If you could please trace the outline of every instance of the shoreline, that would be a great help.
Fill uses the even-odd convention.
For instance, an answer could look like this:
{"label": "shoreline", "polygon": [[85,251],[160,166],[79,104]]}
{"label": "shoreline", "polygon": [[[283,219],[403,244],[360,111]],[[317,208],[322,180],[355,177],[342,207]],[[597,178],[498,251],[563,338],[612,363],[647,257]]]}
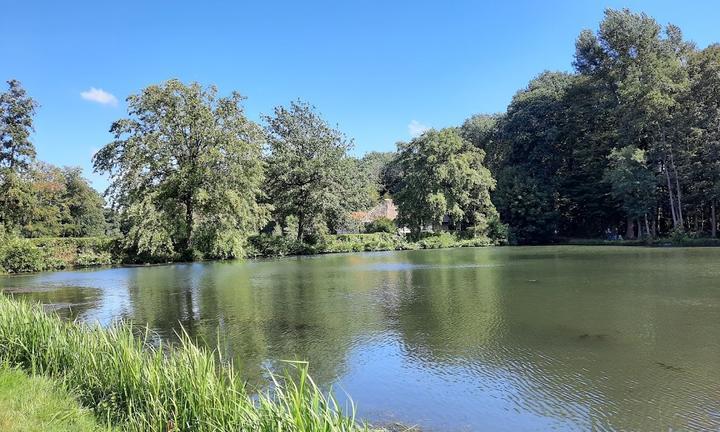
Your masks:
{"label": "shoreline", "polygon": [[[242,258],[220,259],[176,260],[139,262],[123,261],[118,252],[111,252],[109,246],[114,247],[115,238],[35,238],[22,240],[35,245],[46,253],[53,262],[50,266],[35,269],[10,272],[4,271],[0,265],[0,276],[10,276],[62,271],[72,271],[103,268],[126,268],[160,266],[174,264],[186,264],[208,262],[226,262],[238,260],[247,260],[326,255],[346,253],[452,249],[471,247],[544,246],[610,246],[633,247],[668,248],[720,247],[720,238],[684,238],[680,239],[662,238],[636,240],[615,240],[572,238],[562,239],[556,242],[527,245],[511,245],[503,243],[497,243],[485,238],[469,239],[461,239],[450,233],[430,236],[417,241],[408,241],[403,237],[385,233],[371,234],[343,234],[326,236],[321,243],[313,245],[291,241],[279,244],[265,245],[261,250],[251,244],[247,255]],[[75,259],[88,256],[102,258],[78,263]],[[286,238],[278,237],[271,240],[278,243]],[[62,254],[64,261],[56,257]],[[71,254],[67,250],[76,248]]]}

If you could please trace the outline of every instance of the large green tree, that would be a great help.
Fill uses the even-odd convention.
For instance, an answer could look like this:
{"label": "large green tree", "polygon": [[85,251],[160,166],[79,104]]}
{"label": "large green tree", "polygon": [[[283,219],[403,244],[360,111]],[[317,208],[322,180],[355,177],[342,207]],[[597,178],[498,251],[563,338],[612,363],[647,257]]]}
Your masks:
{"label": "large green tree", "polygon": [[490,172],[483,164],[485,153],[462,138],[456,129],[451,128],[438,131],[430,130],[407,143],[399,143],[397,158],[401,173],[399,190],[394,196],[399,212],[398,220],[400,225],[406,226],[417,234],[422,228],[429,227],[438,228],[446,215],[452,227],[459,230],[474,228],[478,234],[483,234],[491,217],[496,216],[496,210],[490,199],[490,193],[495,187],[496,183]]}
{"label": "large green tree", "polygon": [[567,156],[565,139],[567,106],[566,97],[568,89],[574,84],[575,78],[570,74],[554,72],[544,72],[530,82],[527,87],[516,94],[499,124],[498,147],[503,148],[503,158],[497,169],[498,188],[493,197],[503,221],[510,225],[514,240],[523,243],[549,242],[556,235],[560,222],[559,204],[560,200],[560,186]]}
{"label": "large green tree", "polygon": [[103,214],[104,201],[102,197],[82,175],[82,170],[78,167],[66,167],[62,168],[43,162],[37,162],[32,165],[28,174],[30,191],[32,198],[32,205],[27,209],[21,231],[24,236],[31,237],[54,236],[72,237],[95,236],[105,234],[105,222]]}
{"label": "large green tree", "polygon": [[692,176],[692,191],[697,197],[700,205],[710,206],[710,235],[715,238],[717,231],[717,222],[716,207],[720,197],[720,45],[714,44],[693,55],[688,65],[690,80],[690,90],[686,99],[687,121],[689,128],[688,138],[692,149],[692,154],[689,172]]}
{"label": "large green tree", "polygon": [[16,230],[27,222],[29,213],[34,205],[31,187],[25,175],[35,157],[35,149],[33,144],[30,140],[30,136],[33,131],[33,116],[38,105],[26,92],[18,80],[8,80],[8,91],[0,93],[0,227],[9,230]]}
{"label": "large green tree", "polygon": [[613,108],[616,113],[613,124],[618,147],[633,146],[648,151],[653,163],[664,178],[669,206],[674,227],[681,229],[684,224],[682,195],[684,188],[678,165],[682,156],[681,139],[677,125],[680,112],[679,99],[687,90],[688,82],[685,64],[693,46],[685,42],[679,29],[671,25],[663,28],[651,17],[626,10],[614,10],[608,9],[596,35],[588,30],[582,32],[576,44],[575,66],[579,72],[593,80],[597,89],[608,93],[615,103]]}
{"label": "large green tree", "polygon": [[349,212],[367,205],[367,183],[362,177],[358,162],[347,156],[353,144],[343,133],[329,125],[312,106],[305,102],[295,101],[286,107],[282,106],[276,107],[272,116],[265,116],[267,138],[269,149],[267,161],[267,193],[274,207],[276,221],[284,224],[288,217],[296,218],[296,238],[301,242],[309,233],[320,233],[328,229],[336,229]]}
{"label": "large green tree", "polygon": [[256,231],[266,220],[266,208],[258,204],[263,178],[261,129],[246,118],[242,104],[243,99],[236,91],[226,97],[218,97],[216,87],[203,88],[198,82],[187,85],[177,80],[170,80],[162,84],[150,86],[127,99],[129,117],[116,121],[110,128],[116,139],[104,147],[94,156],[95,170],[110,174],[111,180],[108,195],[119,209],[129,228],[126,238],[127,245],[140,253],[169,256],[178,253],[188,256],[194,252],[207,257],[233,257],[241,255],[248,236]]}
{"label": "large green tree", "polygon": [[0,94],[0,167],[7,167],[14,171],[26,170],[34,159],[36,154],[34,146],[30,140],[30,136],[33,131],[33,117],[38,104],[30,97],[26,93],[20,82],[16,80],[8,80],[8,91]]}

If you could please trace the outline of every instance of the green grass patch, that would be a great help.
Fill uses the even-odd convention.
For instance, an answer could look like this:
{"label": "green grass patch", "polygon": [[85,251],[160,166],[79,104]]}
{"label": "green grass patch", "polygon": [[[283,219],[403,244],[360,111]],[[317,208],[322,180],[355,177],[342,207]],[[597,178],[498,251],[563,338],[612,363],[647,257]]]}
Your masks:
{"label": "green grass patch", "polygon": [[0,430],[6,432],[89,432],[110,431],[109,428],[99,426],[91,411],[82,408],[77,401],[68,391],[47,378],[35,376],[31,377],[19,370],[0,365]]}
{"label": "green grass patch", "polygon": [[0,361],[35,375],[45,376],[63,383],[64,387],[76,395],[80,404],[93,410],[98,419],[126,431],[289,431],[322,431],[327,432],[368,430],[355,422],[352,408],[343,411],[331,395],[324,394],[309,377],[305,365],[299,364],[281,378],[276,378],[272,389],[254,395],[246,389],[241,378],[236,375],[231,364],[223,361],[217,354],[194,344],[184,335],[178,345],[164,345],[146,332],[138,338],[129,324],[118,324],[108,329],[63,321],[45,313],[38,307],[0,296]]}

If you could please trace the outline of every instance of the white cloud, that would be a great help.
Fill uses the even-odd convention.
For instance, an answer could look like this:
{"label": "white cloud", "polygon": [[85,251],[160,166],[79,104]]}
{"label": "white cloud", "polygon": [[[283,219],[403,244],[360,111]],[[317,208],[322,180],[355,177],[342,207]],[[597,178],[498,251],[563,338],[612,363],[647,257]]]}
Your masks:
{"label": "white cloud", "polygon": [[83,99],[105,105],[117,106],[118,102],[117,98],[112,94],[101,89],[91,87],[89,90],[81,92],[80,94]]}
{"label": "white cloud", "polygon": [[421,123],[416,120],[412,120],[408,125],[408,131],[411,137],[415,138],[421,135],[426,131],[430,129],[428,126]]}

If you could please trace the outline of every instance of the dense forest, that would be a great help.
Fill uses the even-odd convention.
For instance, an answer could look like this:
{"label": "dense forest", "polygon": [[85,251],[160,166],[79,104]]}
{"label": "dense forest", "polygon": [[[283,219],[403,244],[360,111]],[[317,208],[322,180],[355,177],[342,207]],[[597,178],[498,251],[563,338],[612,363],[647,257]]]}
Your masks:
{"label": "dense forest", "polygon": [[0,95],[0,223],[6,235],[30,237],[118,236],[121,248],[137,258],[231,258],[245,255],[251,238],[262,236],[312,244],[330,233],[363,231],[350,212],[369,209],[382,197],[392,197],[398,208],[397,226],[409,228],[409,237],[416,239],[441,228],[463,238],[507,239],[516,244],[552,243],[572,238],[632,239],[677,236],[717,237],[716,205],[720,195],[720,44],[699,49],[674,25],[661,26],[653,18],[626,10],[608,10],[597,31],[585,30],[577,38],[572,72],[542,72],[514,96],[505,113],[474,115],[458,126],[428,131],[408,142],[398,142],[396,152],[371,152],[360,158],[352,156],[353,141],[327,122],[313,106],[300,100],[276,108],[258,124],[247,118],[240,93],[219,96],[216,87],[173,80],[150,86],[127,98],[128,115],[110,125],[114,139],[93,156],[94,169],[111,180],[103,200],[76,168],[60,168],[36,160],[32,142],[33,118],[38,105],[16,80],[8,81],[9,89]]}

